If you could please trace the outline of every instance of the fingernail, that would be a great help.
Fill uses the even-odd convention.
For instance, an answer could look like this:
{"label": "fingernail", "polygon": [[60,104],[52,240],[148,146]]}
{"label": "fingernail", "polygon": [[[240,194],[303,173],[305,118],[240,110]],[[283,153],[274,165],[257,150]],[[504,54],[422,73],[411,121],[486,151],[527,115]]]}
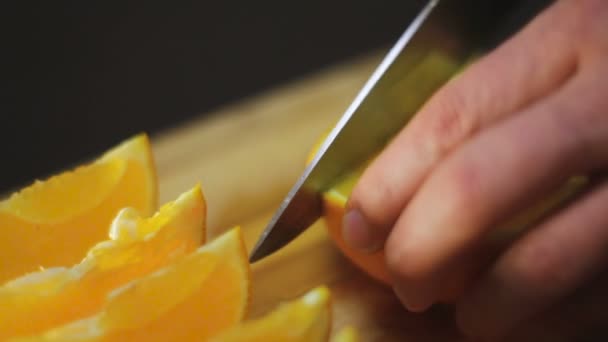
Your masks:
{"label": "fingernail", "polygon": [[407,310],[411,312],[420,313],[426,311],[433,304],[428,299],[421,295],[406,294],[403,290],[398,287],[395,287],[394,290],[395,293],[401,302],[407,309]]}
{"label": "fingernail", "polygon": [[346,243],[353,248],[367,252],[372,252],[378,249],[381,243],[376,239],[373,229],[366,220],[359,210],[353,209],[347,212],[344,216],[342,230],[343,236]]}

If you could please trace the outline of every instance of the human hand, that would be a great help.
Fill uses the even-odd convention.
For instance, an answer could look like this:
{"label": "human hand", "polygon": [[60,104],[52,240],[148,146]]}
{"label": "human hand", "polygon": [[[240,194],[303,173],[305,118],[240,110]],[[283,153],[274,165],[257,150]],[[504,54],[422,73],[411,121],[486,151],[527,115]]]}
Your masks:
{"label": "human hand", "polygon": [[577,290],[585,286],[584,298],[597,294],[608,308],[608,288],[594,285],[597,277],[608,278],[608,182],[601,182],[579,199],[541,223],[491,259],[481,242],[497,224],[529,205],[573,175],[605,171],[608,166],[608,0],[561,0],[549,7],[519,33],[449,82],[432,98],[365,171],[353,191],[344,220],[344,238],[355,247],[369,251],[384,247],[387,266],[392,275],[395,291],[405,306],[412,311],[423,311],[435,302],[455,300],[458,324],[470,336],[487,339],[499,338],[519,329],[527,329],[531,322],[558,322],[574,312],[559,312],[560,305],[583,310],[588,323],[601,318],[603,312],[576,305]]}

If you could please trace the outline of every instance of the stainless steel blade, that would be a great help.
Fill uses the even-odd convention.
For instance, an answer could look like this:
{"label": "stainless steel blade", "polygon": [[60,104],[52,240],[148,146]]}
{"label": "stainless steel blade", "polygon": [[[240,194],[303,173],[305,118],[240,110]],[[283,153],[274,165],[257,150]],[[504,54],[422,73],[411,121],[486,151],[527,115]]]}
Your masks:
{"label": "stainless steel blade", "polygon": [[272,253],[287,244],[313,224],[322,214],[321,194],[353,167],[366,161],[387,143],[390,138],[401,129],[430,96],[453,75],[481,45],[479,32],[493,20],[487,14],[477,19],[471,17],[471,9],[484,10],[483,1],[441,0],[431,0],[424,4],[409,26],[390,50],[319,149],[317,154],[282,203],[255,246],[249,260],[254,262]]}

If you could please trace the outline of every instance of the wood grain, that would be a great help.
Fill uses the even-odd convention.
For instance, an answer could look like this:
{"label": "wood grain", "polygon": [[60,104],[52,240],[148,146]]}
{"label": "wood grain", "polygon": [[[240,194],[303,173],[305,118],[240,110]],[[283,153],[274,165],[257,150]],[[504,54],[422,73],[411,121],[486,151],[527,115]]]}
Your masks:
{"label": "wood grain", "polygon": [[[306,156],[314,142],[339,118],[379,61],[379,55],[371,55],[327,70],[217,111],[216,115],[191,122],[152,138],[160,183],[161,202],[166,202],[200,181],[209,204],[209,233],[211,238],[234,225],[242,225],[249,249],[276,208],[303,169]],[[457,339],[447,311],[440,309],[424,315],[410,314],[401,307],[390,290],[368,278],[350,264],[334,247],[325,232],[325,223],[321,220],[295,241],[274,255],[253,265],[253,290],[250,317],[256,317],[271,309],[280,301],[292,298],[317,285],[326,284],[332,288],[335,330],[347,324],[359,328],[363,341],[448,341]]]}

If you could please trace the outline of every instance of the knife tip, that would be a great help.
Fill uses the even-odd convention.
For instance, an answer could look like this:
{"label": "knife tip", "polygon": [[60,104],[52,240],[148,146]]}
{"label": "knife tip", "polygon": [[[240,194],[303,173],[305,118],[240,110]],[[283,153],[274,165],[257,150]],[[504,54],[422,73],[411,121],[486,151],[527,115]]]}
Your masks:
{"label": "knife tip", "polygon": [[296,184],[286,199],[282,203],[258,239],[249,256],[249,262],[253,263],[275,252],[288,244],[304,231],[321,216],[322,210],[322,204],[321,199],[317,192],[306,190],[300,190],[300,185]]}
{"label": "knife tip", "polygon": [[253,264],[254,263],[257,261],[258,261],[264,257],[264,256],[257,247],[250,253],[249,258],[249,263]]}
{"label": "knife tip", "polygon": [[256,243],[253,248],[249,256],[249,263],[253,263],[262,259],[268,255],[270,254],[270,252],[266,246],[265,248],[265,241],[268,234],[269,229],[266,229]]}

